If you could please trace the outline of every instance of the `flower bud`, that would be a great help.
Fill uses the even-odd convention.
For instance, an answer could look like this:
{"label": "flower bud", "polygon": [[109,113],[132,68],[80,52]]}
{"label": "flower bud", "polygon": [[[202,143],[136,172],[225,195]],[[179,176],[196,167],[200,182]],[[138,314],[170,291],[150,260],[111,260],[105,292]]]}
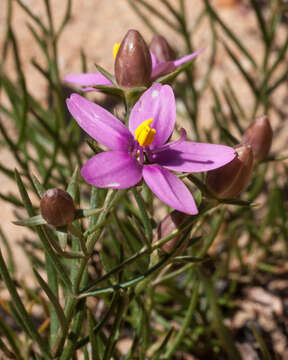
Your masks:
{"label": "flower bud", "polygon": [[[174,230],[178,228],[184,221],[188,216],[188,215],[179,211],[175,210],[174,210],[163,219],[159,224],[156,232],[153,239],[153,243],[168,235]],[[163,245],[162,248],[165,252],[171,252],[179,240],[179,239],[181,235],[178,235],[178,236],[172,239]],[[188,238],[187,241],[185,240],[181,247],[181,251],[182,250],[187,246]]]}
{"label": "flower bud", "polygon": [[236,155],[234,159],[229,163],[217,169],[208,172],[206,179],[206,184],[209,190],[213,193],[219,198],[233,198],[240,194],[240,192],[244,190],[248,184],[252,173],[253,167],[253,153],[252,149],[250,145],[242,144],[244,145],[238,145],[235,147]]}
{"label": "flower bud", "polygon": [[269,152],[272,142],[273,132],[270,124],[269,119],[265,114],[255,119],[254,121],[243,134],[242,143],[250,145],[253,151],[254,159],[258,162],[263,161],[267,156]]}
{"label": "flower bud", "polygon": [[167,41],[163,36],[159,35],[154,35],[149,47],[150,51],[155,55],[157,60],[160,64],[160,62],[172,61],[176,59],[176,56],[174,50],[172,49]]}
{"label": "flower bud", "polygon": [[63,226],[71,222],[75,219],[76,212],[72,198],[67,192],[60,189],[53,188],[46,191],[43,196],[40,203],[40,210],[42,217],[46,220],[48,224],[55,226]]}
{"label": "flower bud", "polygon": [[141,86],[149,86],[150,80],[152,69],[152,65],[151,56],[147,45],[142,37],[138,31],[134,30],[129,30],[126,35],[122,41],[116,57],[115,64],[115,75],[117,83],[120,86],[130,88]]}

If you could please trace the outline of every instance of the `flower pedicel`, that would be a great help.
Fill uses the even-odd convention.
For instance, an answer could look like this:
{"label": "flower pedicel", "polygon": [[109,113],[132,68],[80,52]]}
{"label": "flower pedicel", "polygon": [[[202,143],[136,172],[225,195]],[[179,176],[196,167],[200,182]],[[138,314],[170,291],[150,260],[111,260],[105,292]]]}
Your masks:
{"label": "flower pedicel", "polygon": [[167,85],[155,84],[145,92],[131,110],[129,121],[129,129],[119,120],[100,106],[93,103],[76,94],[72,94],[67,101],[68,109],[81,128],[97,141],[111,150],[93,156],[83,167],[81,173],[84,179],[90,184],[96,187],[122,189],[134,186],[143,178],[154,194],[171,207],[188,214],[196,214],[198,211],[191,193],[181,180],[170,171],[185,172],[202,172],[218,168],[231,161],[235,156],[234,149],[228,146],[191,142],[185,141],[186,133],[183,128],[181,138],[174,142],[167,142],[174,128],[176,116],[175,98],[171,87]]}

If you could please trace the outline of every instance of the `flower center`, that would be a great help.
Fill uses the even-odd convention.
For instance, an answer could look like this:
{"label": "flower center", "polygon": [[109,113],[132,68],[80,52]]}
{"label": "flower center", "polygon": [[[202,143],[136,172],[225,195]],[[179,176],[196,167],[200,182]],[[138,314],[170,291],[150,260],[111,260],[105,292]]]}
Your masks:
{"label": "flower center", "polygon": [[120,43],[115,43],[113,47],[113,56],[114,60],[115,60],[120,47]]}
{"label": "flower center", "polygon": [[140,146],[147,146],[151,145],[154,139],[156,134],[156,130],[151,128],[150,125],[153,121],[152,119],[148,119],[140,124],[135,131],[135,138],[138,142]]}

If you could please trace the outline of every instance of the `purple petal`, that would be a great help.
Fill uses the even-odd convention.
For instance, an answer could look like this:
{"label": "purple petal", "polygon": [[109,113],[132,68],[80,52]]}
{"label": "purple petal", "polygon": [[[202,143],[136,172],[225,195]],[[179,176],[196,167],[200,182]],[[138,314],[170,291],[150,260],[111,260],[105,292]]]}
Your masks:
{"label": "purple petal", "polygon": [[186,130],[183,128],[181,128],[181,132],[182,134],[180,138],[180,139],[177,140],[172,142],[167,143],[162,146],[155,149],[154,149],[152,153],[155,154],[171,148],[176,146],[185,141],[187,136]]}
{"label": "purple petal", "polygon": [[198,212],[195,202],[190,192],[181,180],[180,180],[173,174],[161,167],[157,165],[145,165],[143,169],[143,177],[145,181],[154,194],[160,199],[171,207],[179,211],[189,214],[197,214]]}
{"label": "purple petal", "polygon": [[204,52],[205,49],[204,48],[200,50],[185,56],[181,58],[174,61],[173,62],[175,66],[175,68],[191,60],[195,57],[203,52]]}
{"label": "purple petal", "polygon": [[157,57],[154,55],[155,54],[150,51],[150,53],[152,64],[152,69],[158,64]]}
{"label": "purple petal", "polygon": [[197,143],[184,141],[154,155],[154,161],[160,165],[170,170],[185,172],[203,172],[215,169],[224,165],[232,161],[235,156],[235,150],[232,148],[227,146],[203,143]]}
{"label": "purple petal", "polygon": [[104,76],[100,73],[83,73],[81,74],[71,74],[66,76],[64,80],[71,83],[83,86],[104,85],[110,85],[112,84],[110,80],[109,80]]}
{"label": "purple petal", "polygon": [[151,118],[153,119],[152,128],[156,129],[156,135],[154,140],[150,147],[152,149],[164,144],[170,136],[174,128],[176,115],[176,111],[175,100],[172,88],[168,85],[154,84],[142,95],[131,111],[129,122],[129,129],[134,136],[136,129],[142,122]]}
{"label": "purple petal", "polygon": [[152,79],[152,81],[161,76],[163,76],[172,72],[176,69],[176,67],[174,63],[174,61],[166,61],[168,62],[163,62],[156,64],[154,68],[152,68],[151,81]]}
{"label": "purple petal", "polygon": [[78,123],[81,128],[97,141],[102,144],[113,150],[119,150],[128,151],[134,142],[133,136],[130,133],[124,124],[103,108],[77,94],[72,94],[70,98],[66,100],[69,111]]}
{"label": "purple petal", "polygon": [[138,163],[136,159],[132,157],[129,153],[120,151],[107,151],[96,155],[90,159],[86,163],[81,169],[81,173],[86,182],[96,187],[105,188],[113,188],[117,189],[128,188],[138,183],[142,177],[142,167]]}
{"label": "purple petal", "polygon": [[[90,92],[94,91],[99,92],[97,91],[102,91],[102,89],[99,89],[91,87],[83,87],[79,90],[82,92]],[[114,88],[114,85],[112,85],[109,87]],[[109,85],[108,85],[106,85],[108,89]]]}

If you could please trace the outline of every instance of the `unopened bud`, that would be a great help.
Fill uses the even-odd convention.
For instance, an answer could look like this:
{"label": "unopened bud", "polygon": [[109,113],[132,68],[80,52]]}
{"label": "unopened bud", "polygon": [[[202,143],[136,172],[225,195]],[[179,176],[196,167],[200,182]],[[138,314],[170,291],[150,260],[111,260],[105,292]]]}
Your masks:
{"label": "unopened bud", "polygon": [[60,189],[53,188],[46,191],[43,196],[40,203],[40,209],[42,217],[46,220],[48,224],[55,226],[63,226],[73,221],[75,218],[76,213],[73,200],[71,196],[67,192]]}
{"label": "unopened bud", "polygon": [[[156,232],[153,239],[153,242],[155,242],[166,236],[170,235],[169,234],[180,226],[188,216],[188,215],[183,213],[176,210],[174,210],[163,219],[159,224]],[[172,239],[163,245],[162,248],[165,252],[171,252],[178,242],[181,235],[178,235],[178,236]],[[188,239],[187,241],[185,240],[181,247],[181,251],[182,250],[187,246]]]}
{"label": "unopened bud", "polygon": [[130,88],[141,86],[149,86],[152,69],[152,65],[151,56],[147,45],[142,37],[138,31],[130,29],[122,41],[116,57],[115,64],[115,74],[116,80],[118,85],[123,87]]}
{"label": "unopened bud", "polygon": [[206,179],[206,184],[209,190],[213,193],[219,198],[233,198],[240,194],[240,192],[244,190],[248,184],[252,173],[253,167],[253,153],[252,149],[250,145],[242,144],[244,145],[238,145],[234,148],[236,153],[235,158],[229,163],[217,169],[208,172]]}
{"label": "unopened bud", "polygon": [[158,62],[161,62],[172,61],[176,59],[176,56],[174,51],[170,46],[166,39],[162,36],[160,35],[154,35],[154,36],[150,44],[149,48],[154,55],[155,55]]}
{"label": "unopened bud", "polygon": [[269,119],[265,114],[255,119],[253,122],[244,133],[242,140],[243,144],[249,144],[252,148],[255,161],[259,162],[263,161],[267,156],[269,152],[272,142],[273,132],[270,124]]}

